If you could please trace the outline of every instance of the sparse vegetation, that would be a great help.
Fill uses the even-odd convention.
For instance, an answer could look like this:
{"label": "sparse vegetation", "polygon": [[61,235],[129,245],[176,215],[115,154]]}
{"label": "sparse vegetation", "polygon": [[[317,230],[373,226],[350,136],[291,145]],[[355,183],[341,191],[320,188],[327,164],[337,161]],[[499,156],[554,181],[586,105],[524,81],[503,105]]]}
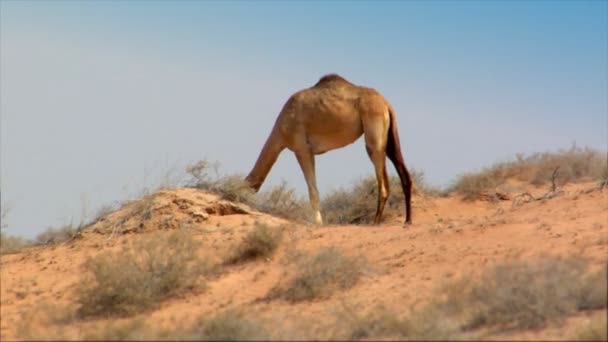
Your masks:
{"label": "sparse vegetation", "polygon": [[[551,322],[557,322],[562,318],[579,310],[606,309],[606,268],[586,276],[587,263],[584,259],[545,257],[531,262],[513,261],[500,264],[484,272],[478,280],[471,282],[471,277],[446,284],[438,288],[435,299],[404,317],[384,308],[377,308],[363,315],[353,310],[345,310],[339,314],[339,322],[345,326],[337,337],[341,339],[382,338],[392,338],[412,340],[444,340],[476,338],[476,329],[482,328],[486,331],[497,332],[515,329],[525,329],[540,328]],[[576,338],[596,340],[606,334],[605,325],[594,321],[578,334]]]}
{"label": "sparse vegetation", "polygon": [[0,255],[11,254],[16,253],[26,247],[30,246],[32,243],[26,239],[15,236],[8,235],[8,234],[0,231]]}
{"label": "sparse vegetation", "polygon": [[276,228],[271,228],[264,224],[256,223],[253,228],[244,238],[241,244],[236,249],[233,255],[232,255],[227,259],[226,263],[231,264],[247,261],[259,258],[266,258],[271,256],[275,252],[279,245],[281,240],[282,234],[280,230]]}
{"label": "sparse vegetation", "polygon": [[447,318],[433,306],[427,306],[421,311],[414,312],[410,317],[401,317],[396,313],[383,307],[377,307],[366,314],[361,314],[351,309],[346,309],[338,313],[338,322],[344,327],[342,332],[338,329],[335,339],[357,340],[364,339],[374,339],[421,340],[443,340],[441,341],[460,339],[465,339],[466,335],[460,331],[455,323]]}
{"label": "sparse vegetation", "polygon": [[190,235],[182,231],[177,231],[166,235],[142,238],[133,248],[125,247],[119,252],[114,253],[106,252],[88,260],[85,265],[87,276],[78,291],[79,315],[84,317],[89,316],[127,315],[156,306],[161,300],[195,288],[200,284],[199,277],[208,270],[208,265],[197,256],[197,243],[191,239]]}
{"label": "sparse vegetation", "polygon": [[202,315],[195,319],[194,323],[180,324],[171,329],[164,328],[150,323],[143,317],[138,317],[126,320],[122,319],[96,322],[90,322],[76,330],[66,331],[67,324],[75,321],[74,310],[70,307],[63,307],[42,303],[26,313],[26,318],[18,325],[18,336],[23,339],[32,340],[70,340],[103,341],[149,340],[154,341],[234,341],[257,340],[269,340],[270,336],[262,324],[255,320],[246,318],[244,314],[233,309],[229,309],[214,315]]}
{"label": "sparse vegetation", "polygon": [[244,315],[234,310],[227,310],[211,317],[205,316],[198,319],[197,323],[193,326],[192,331],[185,339],[189,340],[206,341],[234,341],[257,340],[270,340],[269,335],[265,328],[259,323],[244,317]]}
{"label": "sparse vegetation", "polygon": [[500,164],[485,169],[477,173],[466,173],[460,176],[454,185],[450,188],[449,192],[457,192],[461,194],[465,200],[471,200],[478,199],[484,192],[488,192],[492,193],[494,189],[505,182],[506,178],[503,172],[504,165]]}
{"label": "sparse vegetation", "polygon": [[36,236],[36,244],[43,245],[49,245],[56,244],[71,240],[78,236],[79,232],[79,229],[71,224],[67,224],[63,226],[58,228],[49,228],[45,231]]}
{"label": "sparse vegetation", "polygon": [[255,201],[255,207],[260,211],[276,216],[285,218],[290,220],[301,221],[305,221],[310,218],[311,212],[308,201],[304,198],[299,198],[296,196],[295,189],[288,186],[287,182],[283,181],[279,184],[266,191],[259,193]]}
{"label": "sparse vegetation", "polygon": [[[368,224],[372,222],[376,211],[378,190],[377,181],[375,175],[370,175],[353,184],[349,190],[342,188],[329,193],[321,200],[321,210],[324,215],[324,219],[327,223],[334,224]],[[403,213],[404,207],[404,196],[400,180],[397,176],[389,176],[389,182],[390,194],[385,207],[384,218],[398,215]],[[423,196],[436,196],[440,194],[440,190],[429,185],[424,180],[424,173],[413,169],[410,173],[412,178],[413,185],[413,194],[417,194]]]}
{"label": "sparse vegetation", "polygon": [[332,247],[330,248],[323,248],[313,255],[306,253],[300,253],[295,258],[295,274],[283,288],[279,286],[272,289],[267,297],[268,299],[281,298],[293,302],[325,298],[333,293],[335,289],[345,290],[353,287],[359,280],[364,273],[365,263],[362,258],[345,256],[341,251]]}
{"label": "sparse vegetation", "polygon": [[581,283],[581,287],[579,291],[580,294],[577,301],[577,308],[580,310],[590,310],[606,308],[608,301],[608,265],[606,262],[601,269],[596,272],[586,276]]}
{"label": "sparse vegetation", "polygon": [[439,291],[445,295],[445,300],[431,304],[438,306],[442,312],[464,316],[462,329],[474,329],[484,326],[500,330],[538,328],[553,320],[557,320],[580,309],[594,307],[606,307],[605,297],[602,305],[597,298],[589,299],[587,291],[592,288],[605,288],[605,280],[597,276],[584,277],[587,266],[586,260],[572,257],[565,259],[553,257],[546,257],[530,262],[512,261],[497,265],[483,273],[480,279],[473,284],[467,279],[449,283]]}
{"label": "sparse vegetation", "polygon": [[518,153],[516,160],[497,163],[476,173],[466,173],[460,176],[447,191],[455,191],[463,195],[466,200],[478,199],[484,193],[492,195],[496,187],[501,185],[510,178],[540,186],[553,181],[555,176],[556,185],[563,185],[569,182],[588,181],[596,180],[601,182],[607,178],[608,172],[608,160],[605,153],[589,148],[581,148],[573,145],[570,149],[553,152],[536,153],[528,156]]}
{"label": "sparse vegetation", "polygon": [[[246,181],[244,176],[240,175],[233,175],[219,176],[219,163],[212,164],[206,160],[202,160],[188,167],[186,171],[191,176],[191,180],[188,184],[189,186],[205,190],[219,195],[224,199],[249,204],[254,204],[254,192]],[[214,169],[214,175],[210,175],[210,168]]]}

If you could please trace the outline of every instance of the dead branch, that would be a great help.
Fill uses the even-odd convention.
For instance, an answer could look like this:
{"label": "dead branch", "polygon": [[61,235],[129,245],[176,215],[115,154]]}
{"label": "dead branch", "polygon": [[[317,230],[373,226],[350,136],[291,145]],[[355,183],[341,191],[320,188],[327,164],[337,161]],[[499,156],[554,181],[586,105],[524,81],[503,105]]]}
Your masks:
{"label": "dead branch", "polygon": [[553,192],[555,193],[557,189],[556,180],[559,168],[561,167],[559,166],[557,166],[554,170],[552,174],[552,185],[551,192]]}

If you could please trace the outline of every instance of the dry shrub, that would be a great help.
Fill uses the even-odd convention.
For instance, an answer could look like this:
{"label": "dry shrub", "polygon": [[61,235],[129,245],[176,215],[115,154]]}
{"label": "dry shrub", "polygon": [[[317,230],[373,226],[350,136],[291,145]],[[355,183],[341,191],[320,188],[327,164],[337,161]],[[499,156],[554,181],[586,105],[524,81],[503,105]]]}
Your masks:
{"label": "dry shrub", "polygon": [[601,314],[596,316],[588,323],[577,331],[577,333],[568,340],[572,341],[608,341],[608,319],[605,314]]}
{"label": "dry shrub", "polygon": [[352,257],[346,256],[339,250],[333,247],[323,248],[313,255],[306,253],[300,253],[296,256],[294,261],[295,267],[295,274],[284,287],[277,286],[271,290],[266,299],[282,298],[291,302],[297,302],[322,298],[326,298],[332,294],[335,290],[345,290],[351,288],[357,283],[364,273],[365,263],[361,257]]}
{"label": "dry shrub", "polygon": [[0,232],[0,255],[11,254],[16,253],[27,247],[32,245],[31,242],[23,238],[9,235],[3,232]]}
{"label": "dry shrub", "polygon": [[473,329],[485,326],[498,330],[538,328],[553,320],[557,320],[580,309],[588,307],[606,307],[605,298],[602,305],[595,298],[590,301],[587,291],[591,288],[605,286],[605,281],[596,276],[584,277],[588,262],[583,259],[572,257],[568,258],[545,257],[532,261],[511,261],[500,264],[484,272],[479,280],[471,285],[470,278],[450,283],[442,288],[440,292],[446,299],[431,304],[446,314],[464,316],[463,329]]}
{"label": "dry shrub", "polygon": [[454,184],[450,187],[449,192],[457,192],[461,194],[465,200],[474,200],[479,198],[484,193],[489,192],[491,193],[497,187],[505,182],[506,178],[504,171],[504,165],[499,164],[475,173],[466,173],[460,176]]}
{"label": "dry shrub", "polygon": [[338,313],[338,334],[334,335],[334,339],[358,340],[362,339],[381,340],[385,339],[398,340],[418,340],[422,341],[437,340],[445,341],[447,340],[464,339],[465,335],[459,331],[458,326],[452,321],[444,317],[442,313],[437,310],[437,307],[427,306],[422,310],[414,313],[408,317],[401,317],[393,311],[387,309],[383,307],[376,307],[366,314],[362,314],[354,310],[347,308]]}
{"label": "dry shrub", "polygon": [[71,240],[78,236],[79,232],[79,229],[71,224],[68,224],[58,228],[49,228],[45,231],[41,233],[35,238],[36,244],[43,245],[49,245],[56,244]]}
{"label": "dry shrub", "polygon": [[[586,276],[587,261],[577,258],[561,258],[545,257],[531,262],[512,261],[497,265],[486,271],[472,284],[472,277],[452,282],[438,288],[435,298],[419,309],[415,309],[406,317],[401,317],[394,312],[383,308],[377,308],[366,314],[361,314],[353,310],[341,312],[338,323],[346,327],[336,327],[340,332],[336,335],[336,339],[363,339],[436,340],[469,340],[477,338],[474,329],[483,328],[486,332],[519,329],[541,328],[549,321],[555,321],[578,310],[606,308],[606,268]],[[605,336],[605,332],[599,324],[595,323],[580,336]],[[603,296],[589,295],[590,292],[600,294],[603,290]]]}
{"label": "dry shrub", "polygon": [[[323,213],[325,221],[330,224],[368,224],[373,222],[377,207],[378,189],[377,181],[375,175],[370,175],[358,181],[349,189],[342,188],[334,191],[325,196],[321,202],[321,210]],[[384,218],[397,215],[404,212],[404,196],[400,179],[396,176],[389,176],[389,188],[390,192],[383,215]],[[410,173],[413,185],[413,194],[421,196],[436,196],[440,194],[440,190],[427,184],[424,179],[424,172],[413,169]]]}
{"label": "dry shrub", "polygon": [[118,321],[109,321],[100,323],[90,326],[82,332],[81,339],[85,341],[140,341],[149,340],[153,341],[164,340],[174,340],[169,332],[164,330],[159,330],[158,328],[149,326],[142,317],[124,322]]}
{"label": "dry shrub", "polygon": [[582,281],[579,298],[577,302],[577,308],[580,310],[590,310],[606,308],[608,301],[608,264],[605,263],[601,269],[596,272],[586,276]]}
{"label": "dry shrub", "polygon": [[275,186],[268,190],[258,194],[254,205],[259,211],[291,220],[302,221],[307,221],[311,216],[311,210],[307,200],[303,198],[298,198],[296,195],[295,189],[291,187],[283,180],[280,184]]}
{"label": "dry shrub", "polygon": [[115,253],[105,252],[89,260],[84,264],[87,275],[78,291],[79,316],[90,316],[127,315],[154,307],[162,300],[200,286],[199,277],[208,270],[208,264],[197,256],[198,243],[191,239],[191,235],[182,230],[168,234],[144,237],[132,247],[125,247],[120,251]]}
{"label": "dry shrub", "polygon": [[[188,166],[186,171],[190,175],[191,179],[187,185],[220,195],[224,199],[253,205],[255,193],[248,183],[245,181],[245,177],[241,175],[233,175],[219,176],[219,163],[212,164],[206,160],[202,160],[192,165]],[[214,169],[214,175],[210,175],[210,168]]]}
{"label": "dry shrub", "polygon": [[[187,185],[220,195],[224,199],[244,203],[262,212],[292,220],[306,221],[310,215],[310,209],[305,199],[296,197],[295,189],[288,186],[288,184],[284,181],[280,184],[273,187],[269,190],[256,194],[245,179],[244,175],[219,175],[219,163],[212,164],[205,160],[201,161],[188,167],[187,171],[190,175],[191,179]],[[211,175],[212,168],[214,175]]]}
{"label": "dry shrub", "polygon": [[570,149],[553,152],[538,153],[528,156],[523,162],[534,170],[532,177],[528,179],[524,179],[535,185],[542,185],[552,181],[552,175],[554,170],[559,167],[556,180],[558,184],[564,184],[570,182],[597,180],[601,180],[606,168],[607,162],[606,154],[587,147],[583,148],[573,145]]}
{"label": "dry shrub", "polygon": [[518,153],[516,160],[501,162],[495,164],[476,173],[466,173],[460,176],[448,190],[457,192],[463,195],[466,200],[476,199],[483,193],[491,190],[504,183],[506,179],[511,178],[537,185],[544,185],[553,181],[553,175],[556,170],[556,185],[562,185],[570,182],[589,181],[596,180],[601,182],[608,179],[608,159],[606,153],[587,147],[581,148],[574,145],[570,148],[551,152],[537,153],[526,156]]}
{"label": "dry shrub", "polygon": [[205,316],[198,319],[197,323],[195,323],[190,332],[179,338],[181,339],[203,341],[234,341],[257,340],[269,340],[269,335],[262,325],[256,321],[245,318],[243,314],[233,310],[227,310],[211,317]]}
{"label": "dry shrub", "polygon": [[278,229],[274,229],[264,224],[258,223],[257,222],[253,228],[244,238],[241,244],[236,249],[233,255],[227,259],[226,263],[231,264],[247,261],[259,258],[266,258],[271,256],[275,252],[279,245],[282,237],[282,232]]}

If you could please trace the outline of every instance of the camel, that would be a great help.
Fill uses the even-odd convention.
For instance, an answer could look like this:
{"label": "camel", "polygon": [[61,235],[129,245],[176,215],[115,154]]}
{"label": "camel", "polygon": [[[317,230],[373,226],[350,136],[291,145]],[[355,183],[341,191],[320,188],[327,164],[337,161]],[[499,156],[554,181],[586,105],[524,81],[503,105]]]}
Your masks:
{"label": "camel", "polygon": [[306,179],[310,203],[314,213],[316,224],[324,224],[319,208],[319,194],[317,188],[315,170],[315,156],[351,144],[364,134],[366,150],[375,168],[378,190],[377,207],[373,224],[380,223],[385,204],[389,195],[389,182],[385,162],[385,156],[390,159],[399,175],[405,199],[405,225],[411,224],[411,193],[412,183],[410,175],[404,163],[401,151],[395,115],[392,107],[384,97],[374,89],[353,84],[337,74],[329,74],[324,76],[313,86],[294,93],[285,104],[277,118],[273,128],[246,180],[253,190],[257,192],[280,154],[286,147],[294,153]]}

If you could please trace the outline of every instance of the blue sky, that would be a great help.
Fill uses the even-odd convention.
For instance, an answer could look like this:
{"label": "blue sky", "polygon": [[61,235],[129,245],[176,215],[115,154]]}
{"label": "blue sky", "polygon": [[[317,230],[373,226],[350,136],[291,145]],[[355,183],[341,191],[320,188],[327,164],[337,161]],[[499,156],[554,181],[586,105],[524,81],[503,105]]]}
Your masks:
{"label": "blue sky", "polygon": [[[177,179],[187,164],[204,158],[220,161],[224,173],[246,173],[250,170],[284,102],[294,91],[313,85],[322,74],[337,72],[355,83],[371,86],[382,92],[395,107],[406,164],[424,172],[431,184],[446,185],[461,173],[474,170],[514,155],[569,147],[573,143],[605,150],[608,137],[608,1],[398,1],[375,2],[257,1],[1,1],[0,6],[0,56],[1,174],[2,206],[11,208],[6,220],[10,234],[32,236],[47,228],[93,216],[99,206],[135,197],[145,188],[156,187],[168,175]],[[351,146],[317,157],[317,175],[321,194],[349,184],[373,171],[360,140]],[[292,153],[285,151],[273,169],[264,188],[285,180],[305,194],[305,183]]]}

